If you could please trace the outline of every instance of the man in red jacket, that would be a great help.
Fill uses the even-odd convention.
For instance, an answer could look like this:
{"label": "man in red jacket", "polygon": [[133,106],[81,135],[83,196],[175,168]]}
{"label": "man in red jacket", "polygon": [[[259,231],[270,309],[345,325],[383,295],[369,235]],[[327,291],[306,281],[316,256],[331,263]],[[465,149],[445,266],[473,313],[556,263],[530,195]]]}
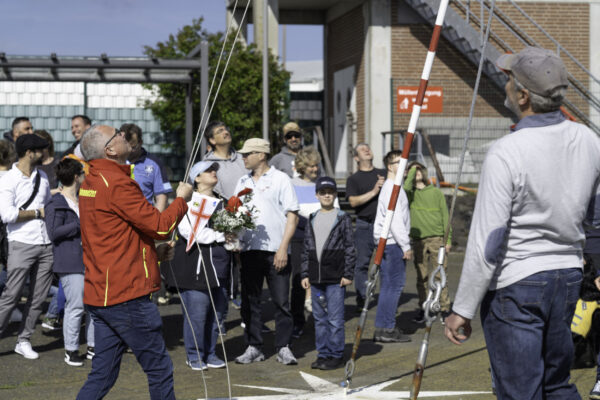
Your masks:
{"label": "man in red jacket", "polygon": [[187,212],[187,202],[192,196],[192,186],[180,182],[175,201],[161,213],[147,202],[140,188],[133,178],[131,165],[125,165],[131,149],[122,132],[108,126],[96,125],[87,130],[81,140],[81,150],[90,165],[90,171],[80,189],[79,202],[83,255],[85,267],[84,300],[94,320],[95,332],[95,354],[87,380],[76,399],[101,399],[107,394],[117,379],[122,355],[129,346],[147,375],[151,399],[174,399],[172,362],[167,352],[161,332],[162,321],[156,306],[150,299],[151,293],[159,290],[161,281],[154,239],[167,239]]}

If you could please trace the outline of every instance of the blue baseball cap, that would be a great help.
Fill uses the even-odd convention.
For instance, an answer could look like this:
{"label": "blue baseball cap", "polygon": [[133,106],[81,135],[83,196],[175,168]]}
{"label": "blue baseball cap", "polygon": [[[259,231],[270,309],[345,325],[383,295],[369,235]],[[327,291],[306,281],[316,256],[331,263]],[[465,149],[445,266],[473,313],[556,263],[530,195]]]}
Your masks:
{"label": "blue baseball cap", "polygon": [[195,183],[194,182],[196,177],[207,170],[208,169],[214,166],[215,170],[219,170],[219,165],[217,162],[211,161],[200,161],[193,165],[190,171],[188,178],[188,182],[191,184]]}
{"label": "blue baseball cap", "polygon": [[317,192],[322,189],[328,188],[332,188],[333,189],[337,192],[337,186],[335,181],[333,178],[326,176],[321,176],[323,177],[319,177],[316,181],[316,192]]}

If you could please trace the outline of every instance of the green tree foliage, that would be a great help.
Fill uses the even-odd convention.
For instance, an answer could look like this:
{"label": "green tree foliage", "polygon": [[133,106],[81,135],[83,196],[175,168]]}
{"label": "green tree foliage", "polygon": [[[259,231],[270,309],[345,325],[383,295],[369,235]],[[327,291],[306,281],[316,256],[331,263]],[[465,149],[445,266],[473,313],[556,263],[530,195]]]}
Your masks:
{"label": "green tree foliage", "polygon": [[[150,57],[163,58],[183,58],[203,40],[209,41],[209,86],[216,72],[216,80],[209,104],[213,104],[219,80],[223,74],[226,58],[232,53],[219,94],[209,120],[222,120],[231,130],[235,147],[239,148],[246,139],[252,137],[262,137],[262,54],[253,43],[246,47],[239,41],[233,49],[234,33],[228,38],[219,70],[216,69],[224,38],[224,32],[210,33],[202,29],[202,18],[192,20],[192,24],[184,26],[175,35],[171,34],[166,41],[157,43],[154,47],[145,46],[144,53]],[[177,143],[167,143],[172,148],[181,152],[185,142],[185,101],[186,85],[165,83],[147,87],[154,90],[158,98],[154,101],[147,101],[145,106],[151,110],[160,123],[162,132],[171,133],[171,137],[177,138]],[[280,66],[275,57],[269,56],[269,129],[272,143],[277,145],[277,133],[281,128],[289,103],[288,89],[289,73]],[[200,80],[199,73],[195,73],[192,97],[194,105],[194,134],[196,134],[200,120]]]}

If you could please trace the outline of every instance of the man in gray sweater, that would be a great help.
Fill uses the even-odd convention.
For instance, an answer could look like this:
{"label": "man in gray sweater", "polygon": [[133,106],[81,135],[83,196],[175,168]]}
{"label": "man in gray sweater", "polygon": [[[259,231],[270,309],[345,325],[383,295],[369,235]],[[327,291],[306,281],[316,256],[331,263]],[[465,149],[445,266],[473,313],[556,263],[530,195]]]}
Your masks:
{"label": "man in gray sweater", "polygon": [[560,109],[568,83],[566,67],[556,54],[543,49],[528,47],[518,53],[501,56],[496,63],[509,77],[506,87],[506,106],[517,115],[519,121],[512,129],[512,133],[500,139],[489,148],[482,168],[479,189],[461,277],[451,316],[446,319],[445,335],[456,345],[469,338],[471,331],[470,322],[481,302],[480,314],[498,397],[509,399],[580,399],[576,387],[569,383],[573,346],[569,327],[578,298],[582,275],[582,251],[585,239],[583,225],[584,221],[597,226],[597,217],[590,211],[597,196],[600,173],[600,140],[588,127],[566,120]]}
{"label": "man in gray sweater", "polygon": [[215,191],[227,199],[236,194],[234,190],[239,178],[249,172],[244,166],[241,155],[236,152],[232,145],[232,136],[227,126],[222,121],[212,121],[207,126],[205,130],[205,136],[212,149],[204,156],[203,160],[216,162],[220,165],[217,172],[218,182]]}

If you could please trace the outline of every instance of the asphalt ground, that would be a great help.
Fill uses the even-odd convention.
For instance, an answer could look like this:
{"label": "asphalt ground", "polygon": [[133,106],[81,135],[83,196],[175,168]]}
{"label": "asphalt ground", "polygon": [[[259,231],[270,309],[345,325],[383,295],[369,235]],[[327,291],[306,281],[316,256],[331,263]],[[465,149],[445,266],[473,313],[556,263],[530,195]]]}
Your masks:
{"label": "asphalt ground", "polygon": [[[406,398],[412,381],[412,374],[424,331],[424,325],[411,322],[417,311],[417,298],[415,286],[415,269],[410,261],[407,270],[407,283],[402,296],[397,318],[399,326],[413,338],[411,343],[385,344],[373,343],[375,308],[370,310],[350,389],[346,394],[339,385],[345,375],[343,369],[328,371],[312,370],[309,365],[316,357],[312,320],[307,324],[304,335],[293,343],[293,351],[298,359],[298,366],[284,366],[277,363],[272,334],[264,334],[266,361],[247,365],[237,365],[233,361],[245,348],[239,312],[231,307],[226,324],[227,332],[225,339],[233,398],[280,399],[329,399],[358,398],[365,399]],[[44,333],[39,324],[32,339],[33,348],[41,354],[39,360],[28,360],[13,352],[18,324],[12,323],[0,342],[0,399],[39,400],[74,399],[84,382],[91,367],[90,360],[82,367],[72,367],[63,362],[62,331]],[[421,388],[422,398],[479,400],[496,399],[491,392],[488,357],[480,324],[477,318],[473,323],[473,336],[461,346],[454,346],[443,337],[443,327],[439,320],[435,321],[431,334],[428,357]],[[175,392],[178,399],[194,399],[205,398],[205,389],[209,398],[229,398],[226,369],[205,371],[203,380],[201,372],[192,370],[186,366],[182,335],[182,317],[180,304],[175,298],[170,305],[159,307],[163,319],[166,344],[174,365]],[[137,400],[149,398],[146,378],[133,354],[124,354],[118,381],[105,399]],[[349,357],[358,320],[353,293],[350,288],[346,300],[346,358]],[[572,370],[572,378],[584,400],[595,382],[595,368]],[[452,253],[449,258],[449,285],[451,298],[457,287],[463,253]],[[269,327],[274,330],[273,309],[266,298],[263,317]],[[445,392],[464,392],[448,396]],[[467,391],[484,392],[466,395]]]}

